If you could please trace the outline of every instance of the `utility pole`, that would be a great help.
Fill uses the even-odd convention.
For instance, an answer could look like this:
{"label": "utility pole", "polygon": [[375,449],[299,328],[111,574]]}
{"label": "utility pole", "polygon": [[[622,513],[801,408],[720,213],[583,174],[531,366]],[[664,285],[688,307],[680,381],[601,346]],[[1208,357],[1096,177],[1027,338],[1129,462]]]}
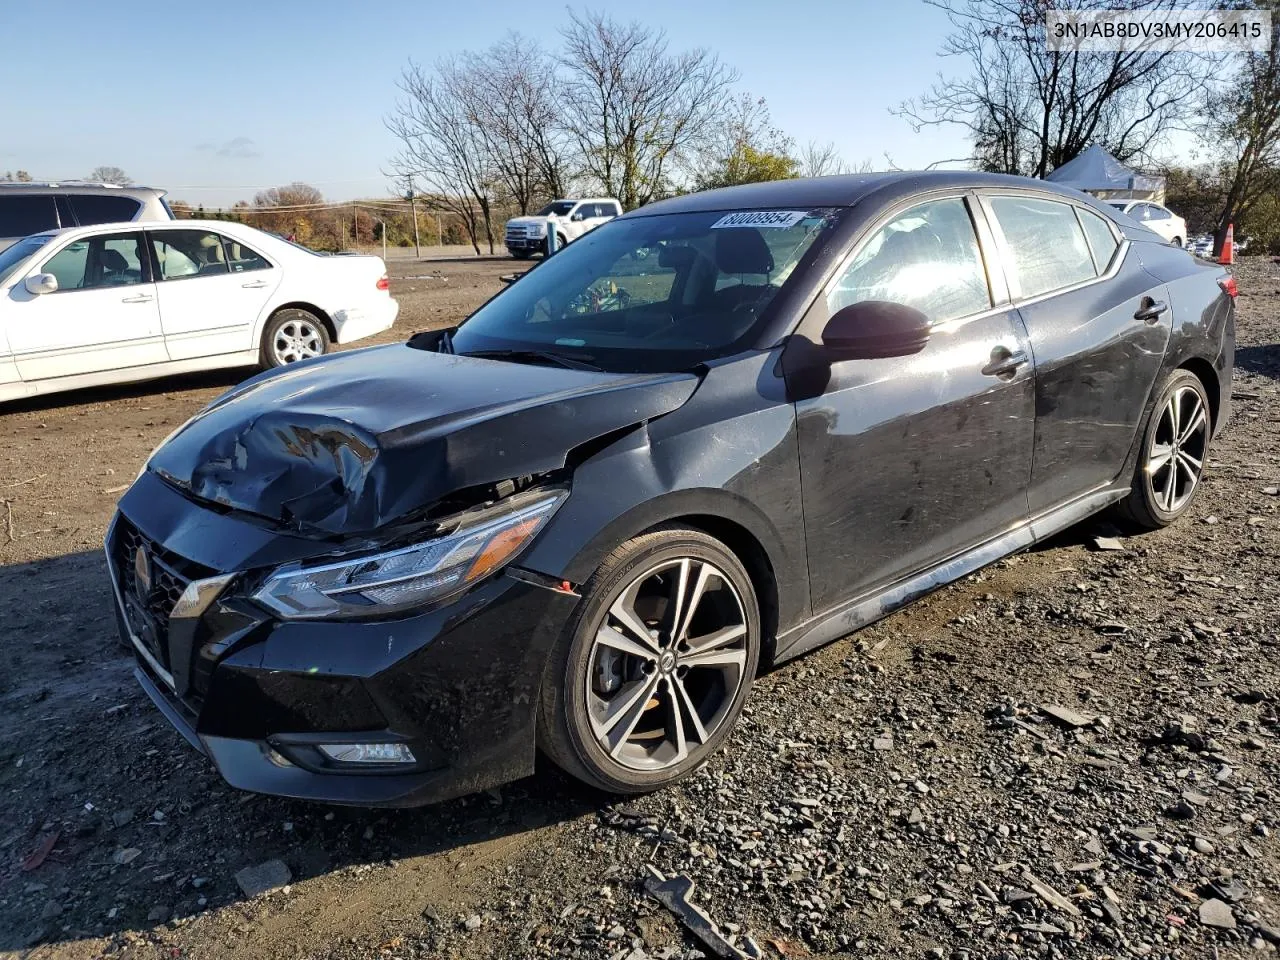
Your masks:
{"label": "utility pole", "polygon": [[415,251],[416,258],[421,259],[418,218],[416,212],[416,196],[413,187],[412,178],[408,178],[407,185],[407,197],[410,202],[413,222]]}
{"label": "utility pole", "polygon": [[353,245],[355,249],[359,250],[358,215],[358,208],[353,203]]}

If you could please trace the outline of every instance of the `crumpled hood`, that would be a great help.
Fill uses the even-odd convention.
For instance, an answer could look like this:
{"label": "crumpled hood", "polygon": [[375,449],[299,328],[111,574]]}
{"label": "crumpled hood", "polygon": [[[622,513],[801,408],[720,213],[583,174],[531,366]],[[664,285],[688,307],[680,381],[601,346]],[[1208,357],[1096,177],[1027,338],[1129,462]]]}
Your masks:
{"label": "crumpled hood", "polygon": [[227,393],[183,428],[156,452],[147,467],[194,496],[265,517],[308,535],[368,533],[459,489],[562,468],[569,450],[589,440],[675,410],[690,397],[700,381],[695,374],[614,374],[484,360],[393,345],[337,354],[256,378]]}

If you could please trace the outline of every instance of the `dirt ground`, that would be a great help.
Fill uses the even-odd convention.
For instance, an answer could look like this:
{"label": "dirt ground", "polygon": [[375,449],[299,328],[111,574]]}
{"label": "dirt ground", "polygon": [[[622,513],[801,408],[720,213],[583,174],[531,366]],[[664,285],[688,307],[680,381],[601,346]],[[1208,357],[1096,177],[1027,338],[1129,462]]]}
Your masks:
{"label": "dirt ground", "polygon": [[[336,809],[233,792],[172,730],[131,679],[131,659],[116,642],[100,542],[115,503],[154,445],[246,370],[69,394],[0,408],[0,639],[6,654],[0,677],[0,957],[354,958],[580,956],[619,960],[701,956],[706,950],[642,889],[647,865],[694,881],[694,897],[740,948],[769,956],[950,957],[1228,957],[1274,951],[1280,940],[1280,585],[1280,264],[1255,258],[1240,265],[1236,402],[1230,431],[1217,443],[1198,503],[1179,525],[1100,551],[1093,538],[1115,532],[1099,519],[948,588],[866,630],[759,678],[743,722],[720,756],[683,785],[627,804],[577,787],[550,770],[501,790],[411,812]],[[497,290],[512,261],[428,263],[395,259],[391,280],[403,312],[383,342],[456,319]],[[291,883],[264,896],[246,897],[236,872],[276,858],[289,868]]]}

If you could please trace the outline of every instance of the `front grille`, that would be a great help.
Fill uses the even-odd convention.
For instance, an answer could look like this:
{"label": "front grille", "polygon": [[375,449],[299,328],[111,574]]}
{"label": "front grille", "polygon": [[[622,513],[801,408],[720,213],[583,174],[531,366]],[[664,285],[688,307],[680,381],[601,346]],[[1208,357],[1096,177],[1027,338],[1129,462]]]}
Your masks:
{"label": "front grille", "polygon": [[[172,670],[168,639],[170,613],[190,581],[208,575],[210,571],[162,547],[145,536],[123,516],[118,516],[111,553],[124,610],[125,619],[134,635],[167,671]],[[145,566],[149,580],[149,585],[139,576],[140,563]]]}

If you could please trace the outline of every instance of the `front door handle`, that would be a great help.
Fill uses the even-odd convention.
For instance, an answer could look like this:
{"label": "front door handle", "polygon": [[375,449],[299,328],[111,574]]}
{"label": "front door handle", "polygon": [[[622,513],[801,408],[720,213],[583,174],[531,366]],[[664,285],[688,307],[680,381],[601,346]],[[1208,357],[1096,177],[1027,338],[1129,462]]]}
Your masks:
{"label": "front door handle", "polygon": [[1016,369],[1028,361],[1028,356],[1022,351],[1011,351],[1002,345],[992,348],[990,362],[982,368],[981,373],[987,376],[994,376],[1004,379],[1009,379],[1016,373]]}
{"label": "front door handle", "polygon": [[257,281],[249,282],[242,284],[242,287],[246,289],[260,289],[266,287],[267,283],[264,281],[259,280]]}
{"label": "front door handle", "polygon": [[1134,315],[1135,319],[1141,320],[1149,324],[1155,324],[1164,312],[1168,310],[1168,304],[1163,301],[1157,301],[1150,297],[1143,297],[1139,308]]}
{"label": "front door handle", "polygon": [[152,302],[154,296],[147,294],[143,294],[124,298],[120,301],[127,304]]}

